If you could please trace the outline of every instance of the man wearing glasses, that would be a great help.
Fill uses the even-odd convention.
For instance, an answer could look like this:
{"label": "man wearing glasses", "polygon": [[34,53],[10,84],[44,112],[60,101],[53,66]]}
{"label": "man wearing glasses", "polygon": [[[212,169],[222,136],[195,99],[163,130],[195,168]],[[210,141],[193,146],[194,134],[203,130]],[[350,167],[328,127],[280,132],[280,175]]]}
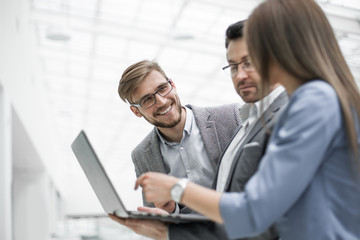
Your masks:
{"label": "man wearing glasses", "polygon": [[[167,77],[165,73],[156,62],[145,60],[129,66],[124,72],[119,83],[118,93],[123,101],[130,103],[130,109],[136,116],[144,118],[155,127],[132,152],[132,157],[137,177],[146,172],[151,171],[160,172],[192,181],[207,187],[211,187],[215,174],[218,162],[222,153],[230,142],[235,131],[240,124],[238,108],[239,104],[234,104],[217,107],[209,107],[205,108],[188,105],[182,106],[173,81]],[[155,206],[164,209],[170,213],[177,212],[185,213],[191,211],[187,208],[182,208],[173,201],[167,203],[161,202],[149,203],[143,198],[145,206]]]}
{"label": "man wearing glasses", "polygon": [[[227,50],[227,58],[229,65],[224,67],[223,70],[228,72],[231,77],[234,87],[236,91],[245,103],[240,109],[240,113],[241,125],[234,136],[221,158],[220,163],[212,188],[222,192],[238,192],[243,191],[247,182],[256,171],[265,150],[267,137],[266,128],[270,128],[275,122],[277,117],[288,101],[288,98],[284,88],[277,83],[273,83],[270,87],[271,91],[265,97],[261,99],[260,86],[260,77],[255,70],[248,57],[247,47],[243,38],[243,31],[244,21],[239,21],[229,26],[226,32],[226,39],[225,46]],[[184,239],[193,240],[197,239],[202,240],[228,239],[225,231],[223,225],[212,223],[201,223],[173,224],[167,225],[158,221],[123,219],[111,216],[112,219],[132,229],[139,234],[161,240],[161,239],[180,240]],[[274,226],[258,236],[246,239],[257,240],[270,240],[279,239]],[[145,209],[144,207],[143,211],[161,213],[160,209]]]}

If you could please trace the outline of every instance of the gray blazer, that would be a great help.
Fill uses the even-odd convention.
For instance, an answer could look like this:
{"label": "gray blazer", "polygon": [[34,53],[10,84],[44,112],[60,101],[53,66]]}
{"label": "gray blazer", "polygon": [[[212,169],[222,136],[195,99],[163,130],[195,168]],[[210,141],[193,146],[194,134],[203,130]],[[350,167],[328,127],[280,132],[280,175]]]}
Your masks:
{"label": "gray blazer", "polygon": [[[238,192],[243,191],[244,187],[247,182],[256,171],[259,163],[265,150],[268,137],[266,129],[271,128],[276,121],[281,111],[286,105],[288,98],[286,92],[284,92],[278,96],[265,112],[262,117],[255,124],[248,134],[239,148],[229,173],[225,187],[225,192]],[[177,240],[186,239],[190,240],[201,239],[213,240],[218,239],[228,239],[223,225],[221,225],[210,222],[208,223],[173,224],[169,225],[169,234],[170,240]],[[246,239],[258,240],[273,239],[277,239],[277,233],[273,227],[261,235]],[[216,188],[218,172],[217,173],[213,185],[213,189]],[[267,128],[264,128],[264,122]],[[239,131],[241,126],[236,130]]]}
{"label": "gray blazer", "polygon": [[[190,105],[187,105],[188,108],[192,109],[196,123],[198,127],[212,166],[216,170],[220,157],[227,146],[230,142],[235,131],[240,125],[239,109],[240,105],[238,104],[228,104],[230,105],[225,105],[213,107],[198,107]],[[168,173],[165,167],[163,159],[160,150],[160,146],[158,136],[154,128],[137,146],[132,152],[131,154],[137,177],[146,172],[152,171],[155,172]],[[153,204],[146,202],[143,194],[143,201],[145,206],[153,206]]]}

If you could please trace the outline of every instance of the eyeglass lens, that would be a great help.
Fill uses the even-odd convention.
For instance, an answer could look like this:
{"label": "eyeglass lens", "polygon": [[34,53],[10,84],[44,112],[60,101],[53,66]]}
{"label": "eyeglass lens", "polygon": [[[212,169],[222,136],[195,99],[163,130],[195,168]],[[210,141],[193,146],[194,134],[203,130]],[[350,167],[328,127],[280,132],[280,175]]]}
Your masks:
{"label": "eyeglass lens", "polygon": [[239,64],[243,71],[248,72],[253,71],[254,69],[250,61],[246,60],[239,63],[227,65],[229,66],[223,69],[231,74],[232,78],[233,77],[237,75],[239,70]]}
{"label": "eyeglass lens", "polygon": [[156,99],[155,95],[158,94],[163,97],[170,93],[173,88],[173,87],[170,81],[167,82],[167,83],[160,86],[158,90],[154,93],[144,98],[140,101],[140,105],[144,108],[149,108],[155,104],[156,103]]}

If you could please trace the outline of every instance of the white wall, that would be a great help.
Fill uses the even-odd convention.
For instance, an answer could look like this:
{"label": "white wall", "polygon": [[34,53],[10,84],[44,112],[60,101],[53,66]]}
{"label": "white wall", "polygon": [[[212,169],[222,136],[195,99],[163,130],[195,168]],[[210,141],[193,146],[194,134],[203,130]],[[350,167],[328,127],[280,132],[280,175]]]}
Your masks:
{"label": "white wall", "polygon": [[40,65],[37,58],[34,32],[29,12],[31,1],[27,0],[0,0],[0,29],[2,30],[0,41],[0,82],[10,101],[12,106],[21,120],[35,148],[44,164],[47,169],[52,160],[54,141],[51,134],[51,124],[48,104],[44,93],[46,92],[43,88],[42,79],[37,78],[37,69]]}
{"label": "white wall", "polygon": [[13,203],[14,209],[13,213],[14,223],[13,230],[14,228],[14,240],[32,240],[36,239],[43,240],[48,239],[51,234],[49,214],[49,206],[46,190],[47,192],[48,178],[43,172],[30,172],[26,171],[24,172],[18,172],[14,173],[13,192],[14,199]]}
{"label": "white wall", "polygon": [[12,206],[13,230],[14,240],[31,240],[35,239],[44,240],[49,238],[57,229],[57,224],[63,219],[62,212],[62,204],[58,202],[57,195],[58,195],[50,177],[46,171],[37,151],[32,143],[22,122],[15,111],[12,111],[11,117],[12,119],[12,173]]}
{"label": "white wall", "polygon": [[40,79],[36,78],[36,69],[37,63],[33,32],[29,12],[31,0],[0,0],[0,27],[1,31],[0,46],[0,154],[0,240],[47,240],[56,229],[57,223],[61,216],[61,201],[55,184],[52,180],[48,171],[48,164],[52,163],[54,141],[51,136],[50,114]]}
{"label": "white wall", "polygon": [[11,139],[11,117],[10,104],[5,94],[0,83],[0,194],[0,239],[5,240],[12,240],[12,202],[11,195],[12,173]]}

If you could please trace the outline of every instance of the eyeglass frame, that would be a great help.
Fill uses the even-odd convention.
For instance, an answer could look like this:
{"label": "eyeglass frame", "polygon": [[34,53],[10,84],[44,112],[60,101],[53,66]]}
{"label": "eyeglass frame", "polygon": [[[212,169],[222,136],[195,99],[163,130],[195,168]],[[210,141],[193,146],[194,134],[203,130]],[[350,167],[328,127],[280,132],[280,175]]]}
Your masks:
{"label": "eyeglass frame", "polygon": [[157,103],[156,94],[161,95],[159,96],[164,97],[166,96],[172,91],[174,87],[173,86],[172,80],[167,78],[165,79],[168,80],[164,83],[169,83],[171,87],[171,88],[167,93],[163,95],[159,93],[160,88],[152,94],[149,94],[148,97],[152,96],[155,100],[154,103],[150,106],[146,108],[142,106],[142,104],[140,103],[144,98],[144,97],[141,99],[139,103],[134,103],[130,103],[130,106],[139,107],[141,107],[145,109],[148,109],[152,107]]}
{"label": "eyeglass frame", "polygon": [[[245,59],[243,60],[238,63],[231,63],[228,65],[222,68],[222,70],[226,71],[226,69],[230,68],[230,73],[233,78],[234,75],[235,77],[237,73],[238,74],[239,71],[238,70],[239,65],[242,64],[241,67],[243,71],[247,73],[253,71],[254,71],[254,67],[249,59]],[[236,73],[232,74],[231,67],[236,65]],[[251,68],[250,70],[248,65],[247,67],[246,64],[250,64],[250,68]]]}

